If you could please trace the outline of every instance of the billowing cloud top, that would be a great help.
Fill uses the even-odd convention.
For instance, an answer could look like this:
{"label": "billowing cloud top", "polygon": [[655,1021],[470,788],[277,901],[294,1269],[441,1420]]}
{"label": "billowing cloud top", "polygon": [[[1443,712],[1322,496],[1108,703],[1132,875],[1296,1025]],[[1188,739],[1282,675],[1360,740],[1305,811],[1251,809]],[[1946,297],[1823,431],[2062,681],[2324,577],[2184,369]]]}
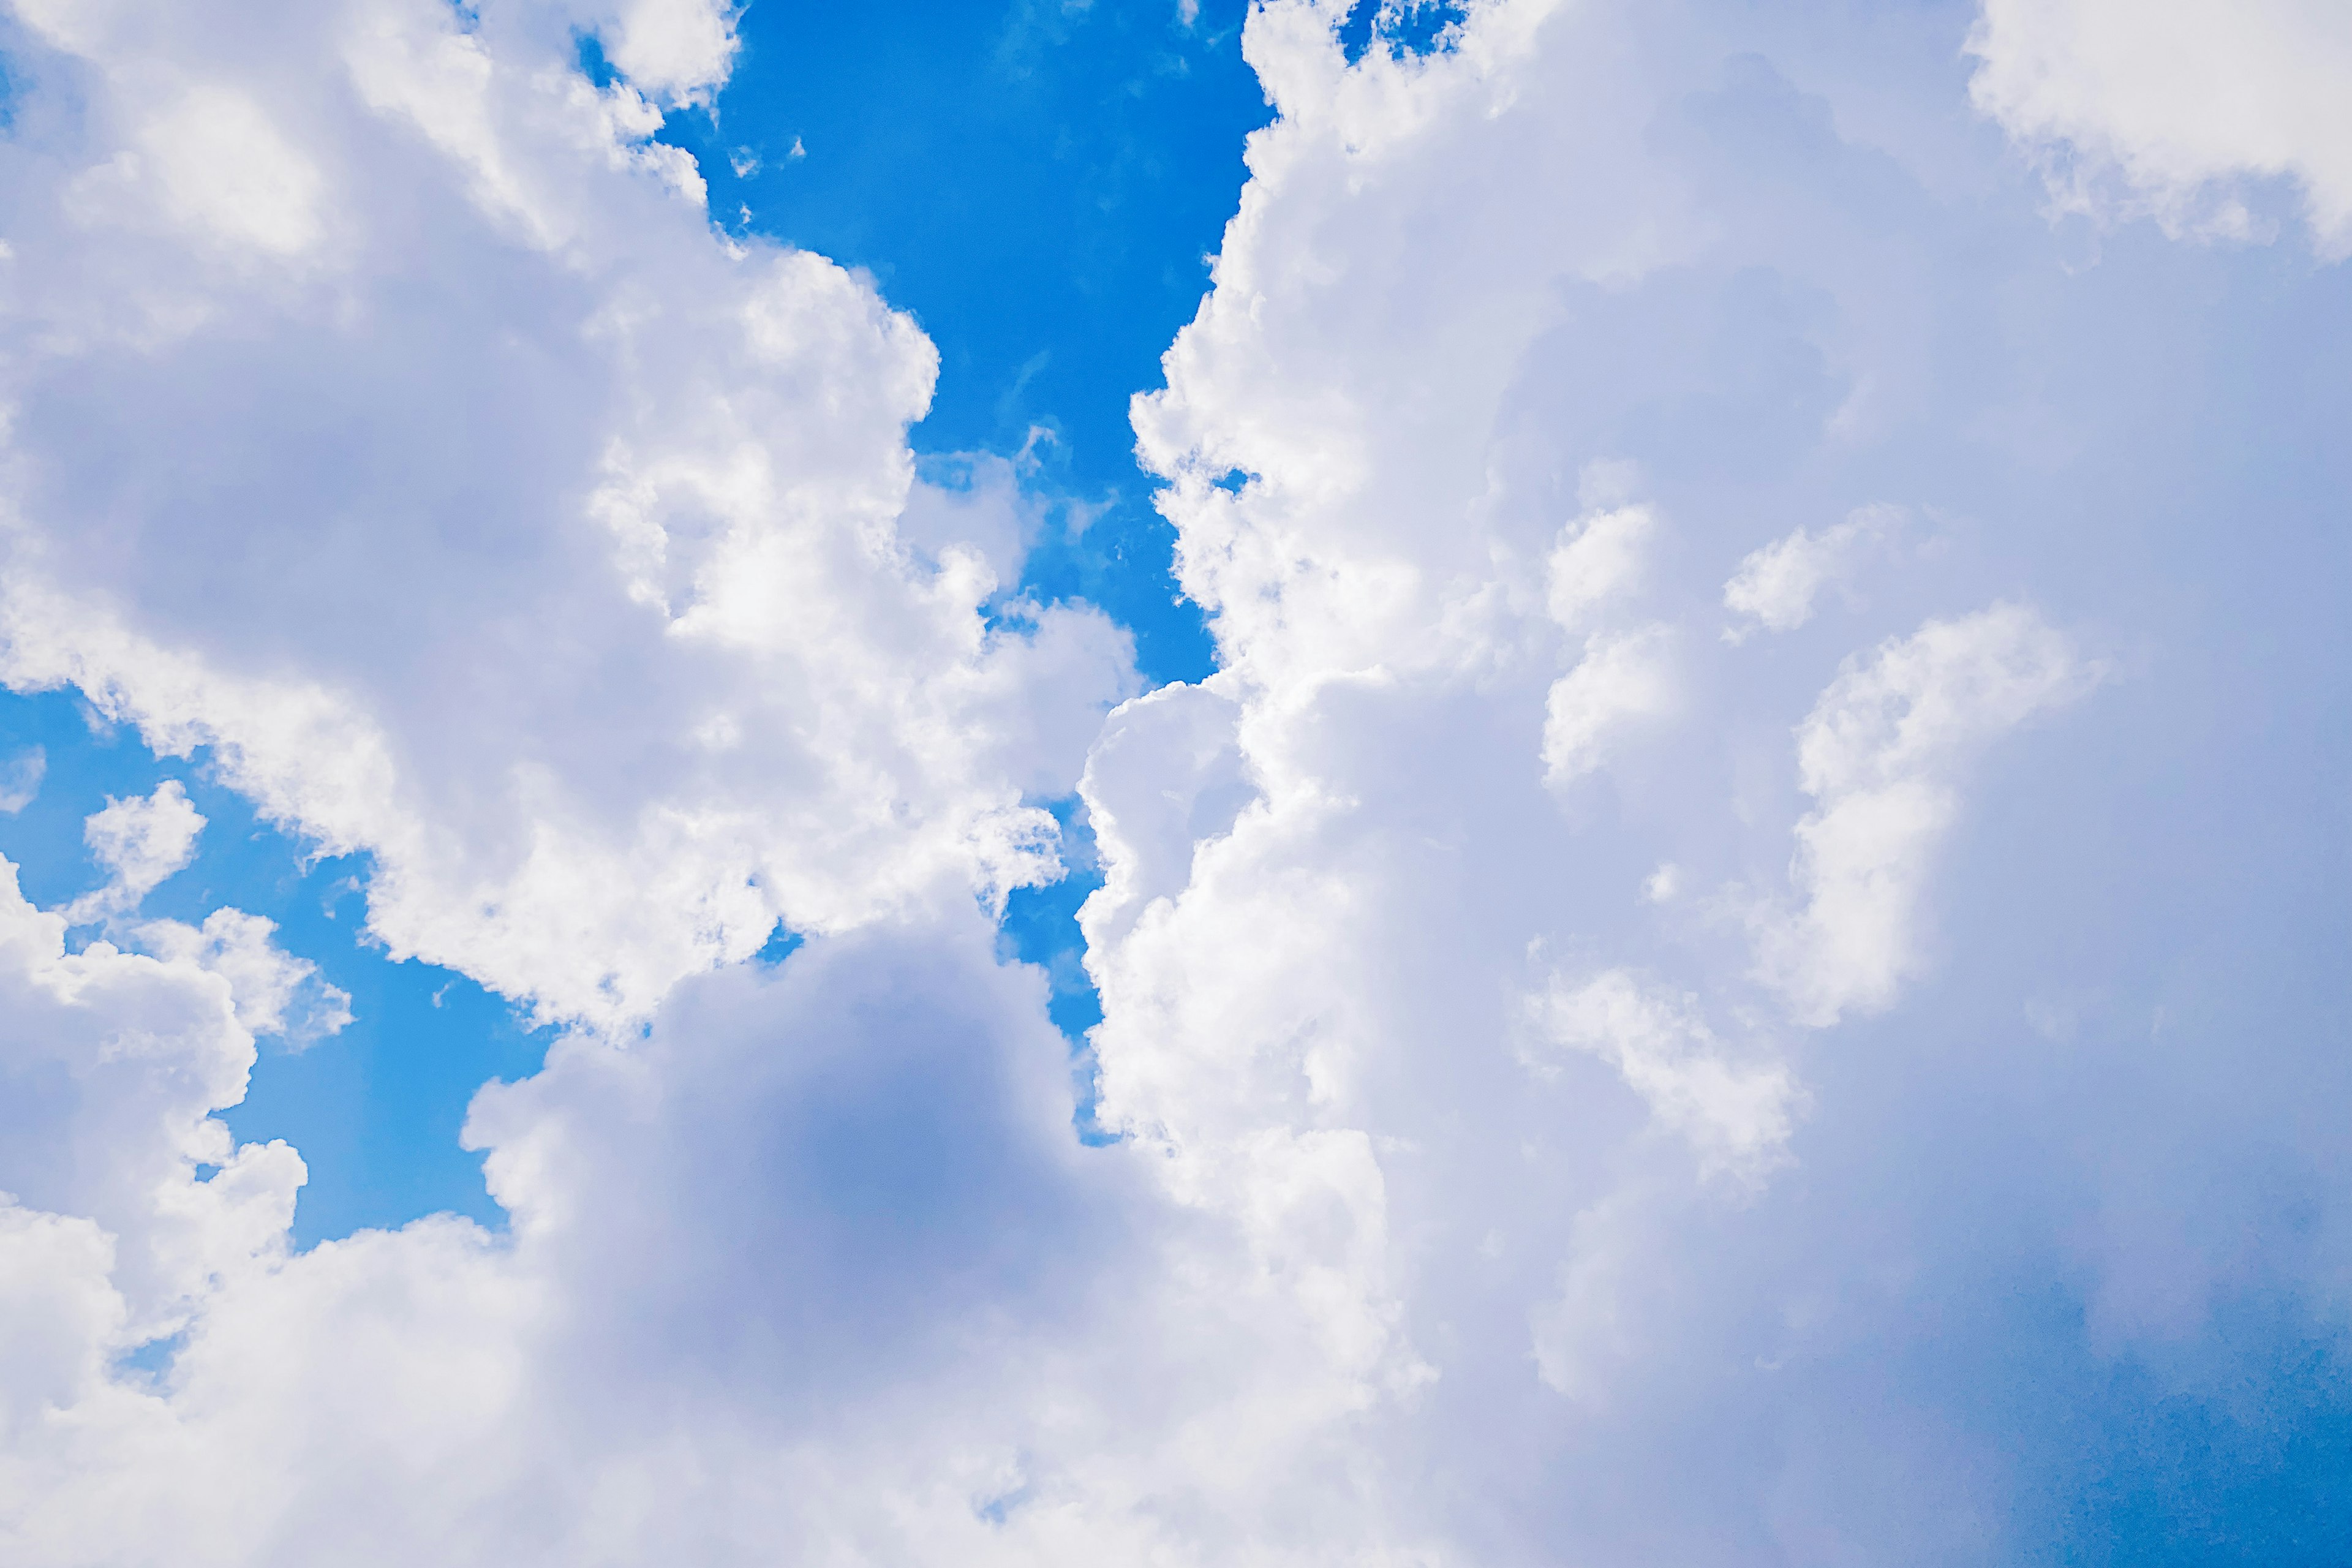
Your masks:
{"label": "billowing cloud top", "polygon": [[[1023,791],[1076,757],[1088,703],[1122,695],[1124,637],[1078,609],[982,616],[1003,567],[974,545],[908,540],[896,526],[915,483],[903,432],[929,402],[937,354],[866,283],[815,255],[715,238],[687,154],[653,142],[660,96],[708,91],[726,68],[727,15],[696,0],[645,1],[613,16],[536,5],[460,10],[417,1],[211,14],[179,8],[27,7],[17,58],[31,83],[7,156],[17,222],[8,268],[13,444],[4,655],[14,685],[76,683],[166,751],[205,744],[269,815],[332,851],[372,854],[371,927],[395,952],[456,963],[551,1018],[635,1019],[681,975],[757,950],[776,923],[833,931],[971,883],[1003,889],[1052,873],[1054,827]],[[631,78],[598,90],[573,68],[572,33],[595,27]]]}
{"label": "billowing cloud top", "polygon": [[[1870,19],[1723,5],[1255,5],[1243,44],[1273,103],[1203,302],[1133,417],[1218,673],[1136,696],[1125,635],[1092,609],[1023,601],[1013,470],[951,492],[919,481],[907,443],[939,362],[870,281],[817,256],[713,232],[692,163],[653,133],[724,83],[737,18],[705,4],[17,5],[10,29],[0,674],[19,689],[68,684],[320,848],[365,852],[373,936],[481,980],[566,1029],[539,1074],[480,1092],[467,1126],[509,1228],[438,1216],[292,1251],[299,1154],[227,1135],[262,1034],[316,1039],[350,1015],[255,914],[143,917],[205,824],[173,787],[89,818],[103,890],[45,911],[0,874],[0,1541],[23,1563],[1769,1563],[2140,1561],[2174,1536],[2182,1496],[2223,1547],[2342,1539],[2344,1138],[2345,454],[2327,396],[2352,342],[2337,270],[2340,139],[2305,74],[2341,37],[2321,7],[2202,8],[1932,7]],[[1097,1137],[1082,1140],[1043,975],[1000,954],[992,900],[1056,871],[1052,799],[1076,793],[1105,871],[1083,910]],[[2300,180],[2309,222],[2267,251],[2179,204],[2265,173]],[[2095,266],[2049,195],[2086,168],[2121,179]],[[743,963],[781,920],[811,939],[779,967]],[[2183,80],[2210,114],[2148,115]]]}

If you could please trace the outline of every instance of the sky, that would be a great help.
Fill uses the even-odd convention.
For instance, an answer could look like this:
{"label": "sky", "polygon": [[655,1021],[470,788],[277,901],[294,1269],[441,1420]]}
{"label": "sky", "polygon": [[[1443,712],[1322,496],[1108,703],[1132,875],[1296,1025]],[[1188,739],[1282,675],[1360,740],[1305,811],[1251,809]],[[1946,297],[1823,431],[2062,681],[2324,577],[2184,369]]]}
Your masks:
{"label": "sky", "polygon": [[0,1555],[16,1563],[1680,1565],[2340,1563],[2352,1550],[2352,646],[2348,646],[2352,28],[2319,0],[1745,5],[1730,0],[1021,0],[850,7],[711,0],[6,0],[0,39]]}

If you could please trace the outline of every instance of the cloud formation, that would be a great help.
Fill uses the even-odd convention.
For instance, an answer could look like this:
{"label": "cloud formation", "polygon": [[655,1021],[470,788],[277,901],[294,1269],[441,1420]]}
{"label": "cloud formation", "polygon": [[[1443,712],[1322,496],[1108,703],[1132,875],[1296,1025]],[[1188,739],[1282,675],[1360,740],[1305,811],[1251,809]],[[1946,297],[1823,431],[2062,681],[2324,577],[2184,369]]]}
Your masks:
{"label": "cloud formation", "polygon": [[[482,1089],[466,1122],[507,1228],[442,1215],[291,1251],[301,1156],[227,1134],[263,1033],[299,1040],[347,1013],[247,912],[136,920],[204,826],[176,784],[98,814],[88,841],[113,891],[86,947],[0,869],[0,1548],[19,1562],[1200,1564],[2135,1561],[2177,1534],[2185,1495],[2224,1547],[2336,1527],[2346,1266],[2340,744],[2343,443],[2326,422],[2241,419],[2214,342],[2261,386],[2297,386],[2352,342],[2327,293],[2162,237],[2070,272],[2029,179],[1966,123],[1968,16],[1931,7],[1858,29],[1748,6],[1482,1],[1438,16],[1430,47],[1346,49],[1337,0],[1270,0],[1244,43],[1274,102],[1205,300],[1133,418],[1219,672],[1137,696],[1122,633],[1090,610],[1018,597],[1028,502],[1001,458],[920,479],[907,444],[937,356],[869,280],[812,254],[715,234],[661,115],[721,89],[733,14],[707,3],[374,0],[213,11],[17,4],[11,35],[8,510],[0,551],[0,673],[18,688],[70,684],[324,849],[364,851],[374,937],[467,973],[564,1026],[541,1072]],[[1054,869],[1048,797],[1077,788],[1104,870],[1079,919],[1104,1014],[1074,1077],[1041,973],[1004,959],[991,900]],[[1954,521],[1935,567],[1886,559],[1846,615],[1818,615],[1894,493]],[[746,962],[781,918],[809,939],[779,965]]]}
{"label": "cloud formation", "polygon": [[1819,595],[1828,586],[1846,587],[1863,552],[1883,543],[1902,521],[1899,510],[1875,505],[1858,509],[1843,521],[1817,533],[1804,527],[1750,552],[1723,587],[1723,605],[1744,621],[1723,633],[1726,639],[1737,643],[1759,629],[1780,632],[1797,629],[1811,618]]}
{"label": "cloud formation", "polygon": [[121,800],[110,798],[107,806],[85,820],[84,837],[92,859],[107,873],[107,884],[76,902],[67,914],[77,924],[134,909],[148,893],[190,863],[205,818],[196,811],[178,780],[165,780],[151,795]]}
{"label": "cloud formation", "polygon": [[[712,233],[690,158],[652,139],[665,105],[714,91],[730,59],[730,11],[695,0],[596,7],[358,0],[218,16],[139,5],[20,8],[14,47],[26,107],[6,157],[17,226],[10,270],[12,502],[0,658],[18,689],[74,682],[164,752],[209,746],[224,778],[323,850],[373,855],[369,927],[394,952],[455,963],[548,1018],[638,1019],[679,976],[758,950],[776,924],[830,931],[971,885],[998,891],[1054,874],[1055,827],[1023,794],[1041,774],[1074,778],[1095,706],[1131,690],[1127,637],[1087,609],[1020,603],[1001,562],[950,537],[913,545],[897,528],[918,482],[904,432],[929,402],[937,354],[866,282],[815,255]],[[574,34],[597,36],[623,78],[598,89],[574,67]]]}

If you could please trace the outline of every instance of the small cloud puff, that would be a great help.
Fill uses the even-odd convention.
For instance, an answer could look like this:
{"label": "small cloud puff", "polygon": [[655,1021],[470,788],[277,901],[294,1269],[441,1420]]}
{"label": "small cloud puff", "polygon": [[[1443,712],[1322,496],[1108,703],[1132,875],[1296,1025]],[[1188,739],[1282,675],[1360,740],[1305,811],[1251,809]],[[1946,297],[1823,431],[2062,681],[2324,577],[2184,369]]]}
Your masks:
{"label": "small cloud puff", "polygon": [[1542,752],[1547,784],[1560,789],[1599,769],[1612,741],[1633,723],[1669,712],[1674,705],[1674,630],[1662,623],[1626,626],[1623,610],[1641,586],[1658,523],[1651,508],[1629,500],[1634,475],[1630,464],[1588,464],[1579,487],[1589,511],[1568,527],[1547,562],[1547,607],[1551,619],[1565,630],[1583,635],[1583,657],[1548,691]]}
{"label": "small cloud puff", "polygon": [[1613,739],[1637,721],[1670,713],[1675,700],[1673,666],[1674,634],[1670,626],[1654,625],[1625,634],[1598,633],[1588,639],[1583,658],[1550,688],[1547,700],[1542,750],[1546,783],[1558,789],[1599,770]]}
{"label": "small cloud puff", "polygon": [[1548,605],[1551,617],[1568,631],[1585,631],[1601,607],[1632,593],[1639,585],[1648,548],[1657,528],[1655,517],[1647,506],[1630,504],[1586,514],[1570,526],[1548,562]]}
{"label": "small cloud puff", "polygon": [[1744,623],[1726,629],[1723,640],[1737,645],[1759,628],[1776,632],[1795,630],[1812,617],[1818,595],[1828,586],[1846,587],[1861,557],[1868,549],[1884,543],[1903,521],[1901,509],[1874,504],[1855,510],[1843,521],[1818,533],[1803,528],[1749,553],[1724,586],[1721,602]]}
{"label": "small cloud puff", "polygon": [[84,837],[94,859],[108,874],[107,884],[67,906],[66,915],[71,924],[83,924],[133,910],[156,886],[191,863],[196,840],[206,821],[188,799],[179,780],[166,780],[148,796],[117,800],[110,796],[106,806],[85,820]]}
{"label": "small cloud puff", "polygon": [[0,814],[12,815],[20,812],[37,797],[47,771],[47,755],[42,746],[35,745],[0,763]]}

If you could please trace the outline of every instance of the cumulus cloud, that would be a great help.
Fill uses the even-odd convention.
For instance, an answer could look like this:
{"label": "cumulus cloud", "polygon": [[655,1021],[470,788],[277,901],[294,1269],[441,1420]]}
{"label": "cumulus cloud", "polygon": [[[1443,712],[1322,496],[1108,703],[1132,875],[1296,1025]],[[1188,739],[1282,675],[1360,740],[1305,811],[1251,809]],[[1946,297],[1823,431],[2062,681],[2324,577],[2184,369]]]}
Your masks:
{"label": "cumulus cloud", "polygon": [[[1222,672],[1196,691],[1160,693],[1115,715],[1086,786],[1108,877],[1082,916],[1106,1018],[1094,1036],[1102,1121],[1159,1154],[1175,1198],[1238,1228],[1268,1276],[1321,1325],[1322,1365],[1354,1393],[1365,1466],[1479,1465],[1479,1525],[1406,1484],[1419,1520],[1480,1561],[1669,1553],[1694,1563],[1967,1553],[1957,1521],[2016,1498],[1934,1424],[1825,1415],[1870,1339],[1919,1300],[1894,1256],[1945,1247],[1924,1221],[1883,1254],[1832,1239],[1869,1202],[1824,1202],[1817,1181],[1878,1182],[1936,1110],[1902,1089],[1861,1089],[1850,1063],[1787,1024],[1869,1035],[1896,1077],[1947,1030],[1902,1004],[1934,981],[1936,872],[1987,791],[2013,831],[2032,807],[1977,762],[2002,735],[2081,699],[2100,670],[2058,619],[1994,597],[1973,562],[1855,604],[1850,659],[1717,635],[1727,600],[1718,561],[1744,561],[1727,606],[1754,626],[1800,625],[1893,525],[1864,502],[1892,463],[1983,438],[1949,407],[1978,395],[1937,379],[1904,289],[1958,300],[1969,287],[1866,213],[1929,197],[1896,153],[1848,142],[1870,105],[1810,101],[1759,60],[1687,60],[1682,10],[1650,30],[1618,9],[1474,6],[1448,50],[1340,56],[1335,6],[1270,6],[1247,42],[1276,106],[1205,302],[1135,414],[1189,591],[1212,610]],[[1737,1409],[1807,1456],[1757,1468],[1701,1437]],[[1847,1464],[1937,1491],[1936,1502],[1873,1512]],[[1971,879],[2000,886],[2019,852],[1977,836]],[[1423,1541],[1402,1525],[1343,1540],[1368,1555]],[[1758,912],[1748,888],[1775,880],[1786,865],[1793,899]],[[1524,1490],[1471,1455],[1513,1454]],[[1693,1504],[1691,1444],[1709,1453]],[[1865,1252],[1896,1273],[1864,1283]]]}
{"label": "cumulus cloud", "polygon": [[192,863],[205,818],[193,806],[181,782],[167,779],[147,796],[115,799],[85,820],[84,837],[92,858],[108,874],[105,884],[54,911],[70,927],[102,922],[110,937],[183,969],[196,968],[226,980],[236,1023],[250,1036],[275,1037],[296,1050],[338,1031],[351,1022],[350,995],[320,976],[316,964],[286,952],[274,942],[275,921],[226,907],[208,912],[200,927],[168,920],[137,921],[131,918],[149,893]]}
{"label": "cumulus cloud", "polygon": [[1747,554],[1723,589],[1723,605],[1745,622],[1725,631],[1724,638],[1736,644],[1759,628],[1777,632],[1794,630],[1811,619],[1817,596],[1827,587],[1845,587],[1863,553],[1885,541],[1902,517],[1896,509],[1874,506],[1857,509],[1843,521],[1818,533],[1802,527]]}
{"label": "cumulus cloud", "polygon": [[2340,87],[2352,65],[2352,35],[2340,8],[2321,0],[2168,0],[2152,6],[2111,0],[2066,0],[2061,4],[1989,0],[1969,46],[1979,63],[1970,87],[1974,102],[2020,141],[2056,157],[2055,187],[2068,204],[2090,208],[2105,203],[2105,183],[2121,186],[2124,210],[2150,213],[2171,228],[2248,237],[2257,229],[2239,187],[2249,178],[2289,179],[2299,188],[2316,247],[2332,258],[2352,252],[2352,111]]}
{"label": "cumulus cloud", "polygon": [[1570,784],[1598,767],[1612,740],[1635,721],[1669,711],[1673,700],[1670,628],[1652,626],[1626,636],[1593,636],[1575,668],[1553,685],[1548,697],[1542,753],[1547,781],[1556,786]]}
{"label": "cumulus cloud", "polygon": [[[281,1238],[300,1165],[282,1145],[230,1150],[206,1107],[236,1097],[252,1054],[216,976],[111,951],[62,956],[56,920],[19,908],[35,939],[0,950],[0,983],[47,1005],[11,1013],[11,1045],[90,1073],[79,1114],[139,1133],[104,1169],[139,1180],[99,1194],[63,1185],[25,1150],[6,1172],[23,1201],[0,1212],[12,1267],[0,1306],[23,1365],[2,1368],[22,1418],[0,1435],[5,1539],[26,1562],[173,1556],[197,1563],[443,1561],[488,1564],[524,1555],[755,1562],[785,1537],[871,1562],[1070,1563],[1199,1553],[1315,1526],[1342,1500],[1295,1500],[1299,1413],[1331,1409],[1336,1391],[1299,1352],[1312,1333],[1218,1237],[1171,1228],[1137,1150],[1083,1147],[1071,1136],[1065,1042],[1043,1017],[1043,976],[999,963],[982,915],[813,941],[775,973],[747,965],[680,984],[641,1040],[566,1039],[532,1079],[484,1092],[467,1124],[512,1226],[503,1237],[445,1215],[287,1254]],[[1276,1202],[1313,1212],[1354,1167],[1347,1149],[1296,1152]],[[103,1063],[133,1001],[184,1026],[143,1037],[139,1071]],[[160,1373],[121,1370],[124,1350],[177,1334]],[[179,1287],[204,1269],[204,1311],[190,1321]],[[723,1225],[680,1223],[724,1193]],[[1138,1424],[1129,1400],[1142,1387],[1158,1414]],[[147,1500],[135,1510],[104,1506],[125,1488]]]}
{"label": "cumulus cloud", "polygon": [[[1061,605],[983,615],[1014,572],[999,524],[917,479],[904,431],[928,405],[938,357],[921,332],[860,279],[816,255],[712,232],[690,158],[652,139],[664,108],[714,89],[732,56],[732,11],[700,0],[453,8],[432,0],[348,0],[217,17],[177,6],[22,7],[15,66],[28,126],[5,153],[17,223],[7,306],[10,492],[0,671],[18,689],[73,683],[166,753],[209,746],[222,779],[320,849],[373,855],[369,930],[394,953],[456,964],[549,1018],[636,1019],[680,976],[756,951],[773,929],[836,930],[934,897],[992,894],[1056,874],[1054,822],[1033,803],[1075,782],[1087,713],[1132,690],[1128,637],[1090,609]],[[572,64],[578,34],[598,37],[621,77],[598,89]]]}
{"label": "cumulus cloud", "polygon": [[1569,631],[1588,630],[1600,611],[1637,586],[1656,521],[1650,508],[1632,504],[1589,515],[1566,530],[1561,542],[1552,552],[1548,564],[1548,605],[1553,619]]}
{"label": "cumulus cloud", "polygon": [[93,227],[136,227],[151,211],[169,226],[204,237],[227,248],[289,259],[310,250],[322,236],[319,169],[289,143],[257,103],[244,93],[197,86],[148,116],[137,132],[137,145],[76,176],[65,193],[65,206],[74,217]]}
{"label": "cumulus cloud", "polygon": [[[1547,698],[1542,754],[1547,783],[1563,788],[1599,768],[1612,745],[1642,721],[1667,714],[1674,704],[1673,628],[1661,624],[1633,625],[1624,609],[1640,584],[1657,524],[1651,508],[1634,503],[1588,514],[1569,526],[1547,562],[1547,606],[1562,630],[1582,634],[1581,654],[1571,669],[1553,683]],[[1580,487],[1586,500],[1593,500],[1596,472],[1589,467]]]}
{"label": "cumulus cloud", "polygon": [[622,4],[589,12],[586,18],[604,39],[611,61],[634,84],[676,103],[705,100],[728,77],[738,45],[735,30],[738,8],[723,0],[622,0]]}
{"label": "cumulus cloud", "polygon": [[[1469,5],[1433,49],[1344,50],[1336,0],[1277,0],[1251,13],[1244,46],[1275,102],[1206,299],[1134,416],[1221,667],[1208,680],[1135,696],[1120,635],[1090,612],[1017,597],[1024,503],[1001,468],[920,477],[904,441],[936,368],[927,342],[863,279],[804,252],[714,237],[656,119],[718,83],[731,25],[716,8],[349,0],[198,16],[163,7],[18,6],[13,231],[4,668],[19,686],[69,682],[324,847],[369,851],[372,929],[571,1022],[538,1074],[481,1091],[466,1126],[508,1226],[441,1216],[290,1251],[299,1156],[226,1133],[262,1029],[300,1032],[305,984],[256,917],[227,910],[88,944],[0,880],[0,1542],[26,1563],[772,1562],[1099,1563],[1981,1562],[2117,1540],[2210,1455],[2333,1452],[2329,1358],[2352,1228],[2342,1209],[2340,1007],[2292,942],[2234,946],[2216,908],[2332,911],[2303,815],[2273,843],[2242,799],[2342,771],[2315,723],[2285,752],[2242,712],[2336,712],[2336,595],[2264,605],[2297,656],[2249,673],[2210,652],[2265,536],[2157,504],[2288,428],[2181,415],[2179,377],[2106,373],[2195,315],[2147,275],[2075,313],[2051,306],[2040,220],[1950,113],[1952,38],[1912,12],[1836,47],[1759,7]],[[1979,554],[1857,605],[1847,640],[1721,639],[1724,563],[1798,548],[1815,588],[1759,570],[1759,624],[1834,580],[1811,524],[1889,490],[1984,518]],[[1087,1140],[1041,974],[1001,960],[986,898],[1050,869],[1043,794],[1076,778],[1104,868],[1080,918],[1099,995]],[[238,94],[319,173],[302,227],[254,221],[232,181],[151,205],[75,205],[91,169],[174,180],[142,138],[193,90]],[[181,817],[163,790],[121,816],[124,866],[169,863]],[[2170,658],[2092,704],[2105,616]],[[2110,783],[2179,773],[2232,808],[2186,820]],[[2212,612],[2127,575],[2152,559],[2210,565]],[[2137,489],[2153,416],[2176,417],[2186,465]],[[2333,1495],[2248,1463],[2273,1521]],[[739,963],[782,917],[809,937],[780,967]],[[600,89],[572,66],[587,30],[623,75]],[[2025,1002],[2092,995],[2053,1042]],[[1941,110],[1874,120],[1886,81]],[[2291,369],[2310,331],[2246,346]],[[2041,746],[2004,739],[2074,704]]]}
{"label": "cumulus cloud", "polygon": [[225,908],[209,912],[199,927],[173,921],[147,921],[136,928],[135,936],[141,949],[170,961],[191,963],[228,981],[237,1022],[250,1034],[278,1038],[297,1050],[335,1033],[352,1021],[349,994],[320,977],[313,963],[285,952],[275,942],[276,922],[241,910]]}

